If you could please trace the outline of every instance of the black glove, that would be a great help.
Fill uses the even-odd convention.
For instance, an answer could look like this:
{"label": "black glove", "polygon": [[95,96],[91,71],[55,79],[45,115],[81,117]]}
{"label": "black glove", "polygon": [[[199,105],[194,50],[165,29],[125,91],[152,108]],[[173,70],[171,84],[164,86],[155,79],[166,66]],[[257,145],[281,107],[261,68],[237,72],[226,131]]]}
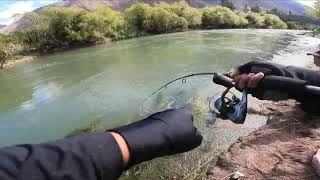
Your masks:
{"label": "black glove", "polygon": [[112,131],[120,134],[124,138],[128,145],[130,152],[130,158],[128,168],[134,165],[144,161],[150,160],[156,157],[175,154],[185,152],[193,149],[197,147],[201,144],[202,140],[202,136],[194,126],[193,123],[193,118],[192,113],[185,109],[178,109],[176,110],[168,110],[163,112],[157,113],[143,120],[124,126],[111,130]]}
{"label": "black glove", "polygon": [[[260,61],[253,61],[238,67],[239,73],[254,73],[263,72],[265,75],[264,79],[260,82],[258,87],[254,89],[250,89],[250,93],[255,97],[259,99],[276,100],[289,99],[291,98],[301,102],[302,106],[300,107],[305,111],[311,113],[320,113],[320,99],[319,95],[311,94],[307,93],[303,91],[306,84],[307,85],[320,86],[320,72],[298,67],[290,66],[285,66],[278,64],[270,62]],[[280,76],[278,78],[273,76]],[[272,78],[268,78],[272,76]],[[280,78],[285,77],[287,78]]]}

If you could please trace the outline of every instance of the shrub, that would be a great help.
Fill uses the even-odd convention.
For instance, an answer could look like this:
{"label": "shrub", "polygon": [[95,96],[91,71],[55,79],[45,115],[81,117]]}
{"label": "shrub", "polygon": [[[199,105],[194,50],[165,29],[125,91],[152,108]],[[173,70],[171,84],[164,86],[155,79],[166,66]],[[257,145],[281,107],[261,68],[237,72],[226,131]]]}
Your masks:
{"label": "shrub", "polygon": [[88,13],[84,15],[83,21],[79,24],[81,31],[76,31],[72,30],[68,31],[69,36],[72,37],[72,40],[76,40],[81,42],[84,41],[102,41],[105,37],[115,39],[122,39],[126,37],[126,33],[128,29],[128,26],[124,18],[120,14],[119,12],[114,11],[107,7],[101,7],[93,11]]}
{"label": "shrub", "polygon": [[249,23],[247,19],[246,18],[246,13],[240,12],[237,13],[237,14],[239,17],[239,26],[240,28],[244,28],[248,26]]}
{"label": "shrub", "polygon": [[179,17],[175,14],[171,12],[169,12],[163,8],[159,7],[153,7],[152,12],[149,18],[145,21],[143,26],[145,31],[153,33],[159,33],[176,31],[180,30],[184,30],[186,29],[188,25],[187,21],[183,18]]}
{"label": "shrub", "polygon": [[43,19],[48,19],[49,21],[43,23],[48,23],[49,25],[48,32],[52,39],[53,46],[57,47],[69,45],[70,43],[74,43],[78,42],[78,40],[73,33],[76,32],[80,32],[82,27],[82,23],[84,20],[84,16],[85,12],[83,11],[76,10],[75,8],[47,8],[42,11],[42,12],[44,16],[47,16]]}
{"label": "shrub", "polygon": [[146,20],[150,18],[152,10],[152,7],[148,4],[142,3],[138,3],[136,4],[135,4],[125,10],[125,17],[128,22],[129,23],[136,27],[139,30],[143,31],[144,29],[144,25]]}
{"label": "shrub", "polygon": [[107,7],[100,7],[93,11],[78,10],[73,8],[48,8],[43,10],[40,14],[32,13],[28,14],[27,18],[30,20],[33,25],[29,30],[16,33],[23,42],[36,49],[45,50],[53,49],[59,47],[64,47],[76,44],[93,43],[101,41],[107,38],[116,39],[122,39],[132,35],[133,34],[123,16],[118,12],[114,11]]}
{"label": "shrub", "polygon": [[203,9],[202,22],[203,27],[206,28],[212,29],[213,28],[230,28],[239,27],[240,25],[240,17],[234,12],[230,9],[225,7],[219,6],[215,7],[207,7]]}
{"label": "shrub", "polygon": [[187,21],[189,29],[190,28],[196,28],[200,27],[201,23],[202,14],[201,10],[191,7],[184,1],[179,1],[181,2],[176,2],[172,4],[161,2],[157,4],[156,3],[156,7],[160,7],[165,9],[166,10],[175,14],[180,17],[184,18]]}
{"label": "shrub", "polygon": [[131,25],[135,26],[138,30],[147,32],[152,33],[162,33],[167,32],[182,31],[188,28],[188,23],[186,19],[178,16],[178,6],[172,5],[172,6],[168,4],[164,3],[156,4],[155,6],[151,6],[143,3],[139,3],[132,6],[125,11],[126,18]]}
{"label": "shrub", "polygon": [[288,27],[286,23],[281,20],[278,16],[271,14],[267,14],[263,13],[262,16],[264,19],[264,28],[273,29],[273,28],[276,29],[287,29]]}
{"label": "shrub", "polygon": [[258,13],[249,12],[249,14],[248,12],[245,18],[248,20],[248,27],[251,28],[261,28],[265,26],[265,24],[264,17],[263,17]]}

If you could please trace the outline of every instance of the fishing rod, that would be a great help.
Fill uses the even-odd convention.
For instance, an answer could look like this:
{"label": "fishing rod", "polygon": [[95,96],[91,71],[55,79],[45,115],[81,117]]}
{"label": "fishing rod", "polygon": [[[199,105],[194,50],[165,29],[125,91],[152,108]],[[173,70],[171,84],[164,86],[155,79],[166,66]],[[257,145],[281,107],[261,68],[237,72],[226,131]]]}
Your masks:
{"label": "fishing rod", "polygon": [[[180,80],[184,83],[186,82],[186,78],[196,76],[204,76],[211,75],[213,76],[212,81],[216,84],[226,87],[224,91],[221,96],[216,99],[214,96],[210,99],[209,104],[209,108],[211,112],[219,118],[226,120],[230,120],[234,123],[239,124],[244,124],[247,114],[248,94],[248,90],[246,89],[241,92],[242,94],[241,98],[239,98],[229,91],[236,86],[235,85],[231,78],[227,75],[218,73],[210,72],[205,73],[197,73],[184,76],[175,79],[169,82],[162,86],[154,92],[148,98],[165,88],[172,83]],[[284,93],[290,95],[299,93],[318,95],[320,95],[320,87],[309,85],[306,81],[294,78],[285,77],[281,76],[276,76],[271,75],[263,77],[259,84],[259,88],[263,89],[266,91],[276,91],[279,95]],[[231,98],[226,95],[232,94]],[[213,104],[213,107],[210,105]]]}
{"label": "fishing rod", "polygon": [[184,80],[181,82],[185,83],[186,82],[185,79],[189,77],[198,76],[214,75],[217,73],[208,72],[208,73],[206,72],[204,73],[199,73],[191,74],[177,78],[169,82],[162,86],[151,94],[149,97],[153,96],[155,94],[165,88],[172,83],[177,81],[180,80]]}

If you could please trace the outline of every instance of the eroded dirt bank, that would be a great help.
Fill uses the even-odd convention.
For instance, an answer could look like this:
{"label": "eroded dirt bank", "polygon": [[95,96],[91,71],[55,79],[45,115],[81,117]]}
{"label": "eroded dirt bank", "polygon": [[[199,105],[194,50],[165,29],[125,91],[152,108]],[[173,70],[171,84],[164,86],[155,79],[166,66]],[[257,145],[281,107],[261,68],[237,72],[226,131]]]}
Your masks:
{"label": "eroded dirt bank", "polygon": [[229,179],[234,171],[239,171],[245,175],[242,179],[294,179],[298,180],[307,179],[320,179],[315,173],[312,167],[311,162],[312,157],[320,146],[320,117],[314,117],[306,114],[301,110],[295,102],[290,100],[276,103],[267,102],[263,105],[255,109],[251,109],[252,113],[260,113],[269,117],[268,124],[265,126],[245,137],[239,138],[237,142],[232,145],[225,154],[221,155],[207,170],[207,175],[204,179],[212,180],[217,179]]}

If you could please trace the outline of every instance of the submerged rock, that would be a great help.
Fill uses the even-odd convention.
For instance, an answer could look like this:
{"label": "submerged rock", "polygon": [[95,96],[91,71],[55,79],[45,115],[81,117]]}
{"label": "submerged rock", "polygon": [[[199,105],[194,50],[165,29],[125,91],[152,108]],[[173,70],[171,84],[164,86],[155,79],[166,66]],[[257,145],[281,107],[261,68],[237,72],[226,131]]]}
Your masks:
{"label": "submerged rock", "polygon": [[66,137],[70,137],[84,134],[97,132],[99,124],[100,125],[102,121],[102,119],[101,118],[97,118],[93,120],[85,127],[73,130],[73,131],[66,136]]}
{"label": "submerged rock", "polygon": [[244,174],[239,171],[236,171],[231,177],[230,179],[235,180],[237,180],[241,178],[242,177],[244,177]]}

